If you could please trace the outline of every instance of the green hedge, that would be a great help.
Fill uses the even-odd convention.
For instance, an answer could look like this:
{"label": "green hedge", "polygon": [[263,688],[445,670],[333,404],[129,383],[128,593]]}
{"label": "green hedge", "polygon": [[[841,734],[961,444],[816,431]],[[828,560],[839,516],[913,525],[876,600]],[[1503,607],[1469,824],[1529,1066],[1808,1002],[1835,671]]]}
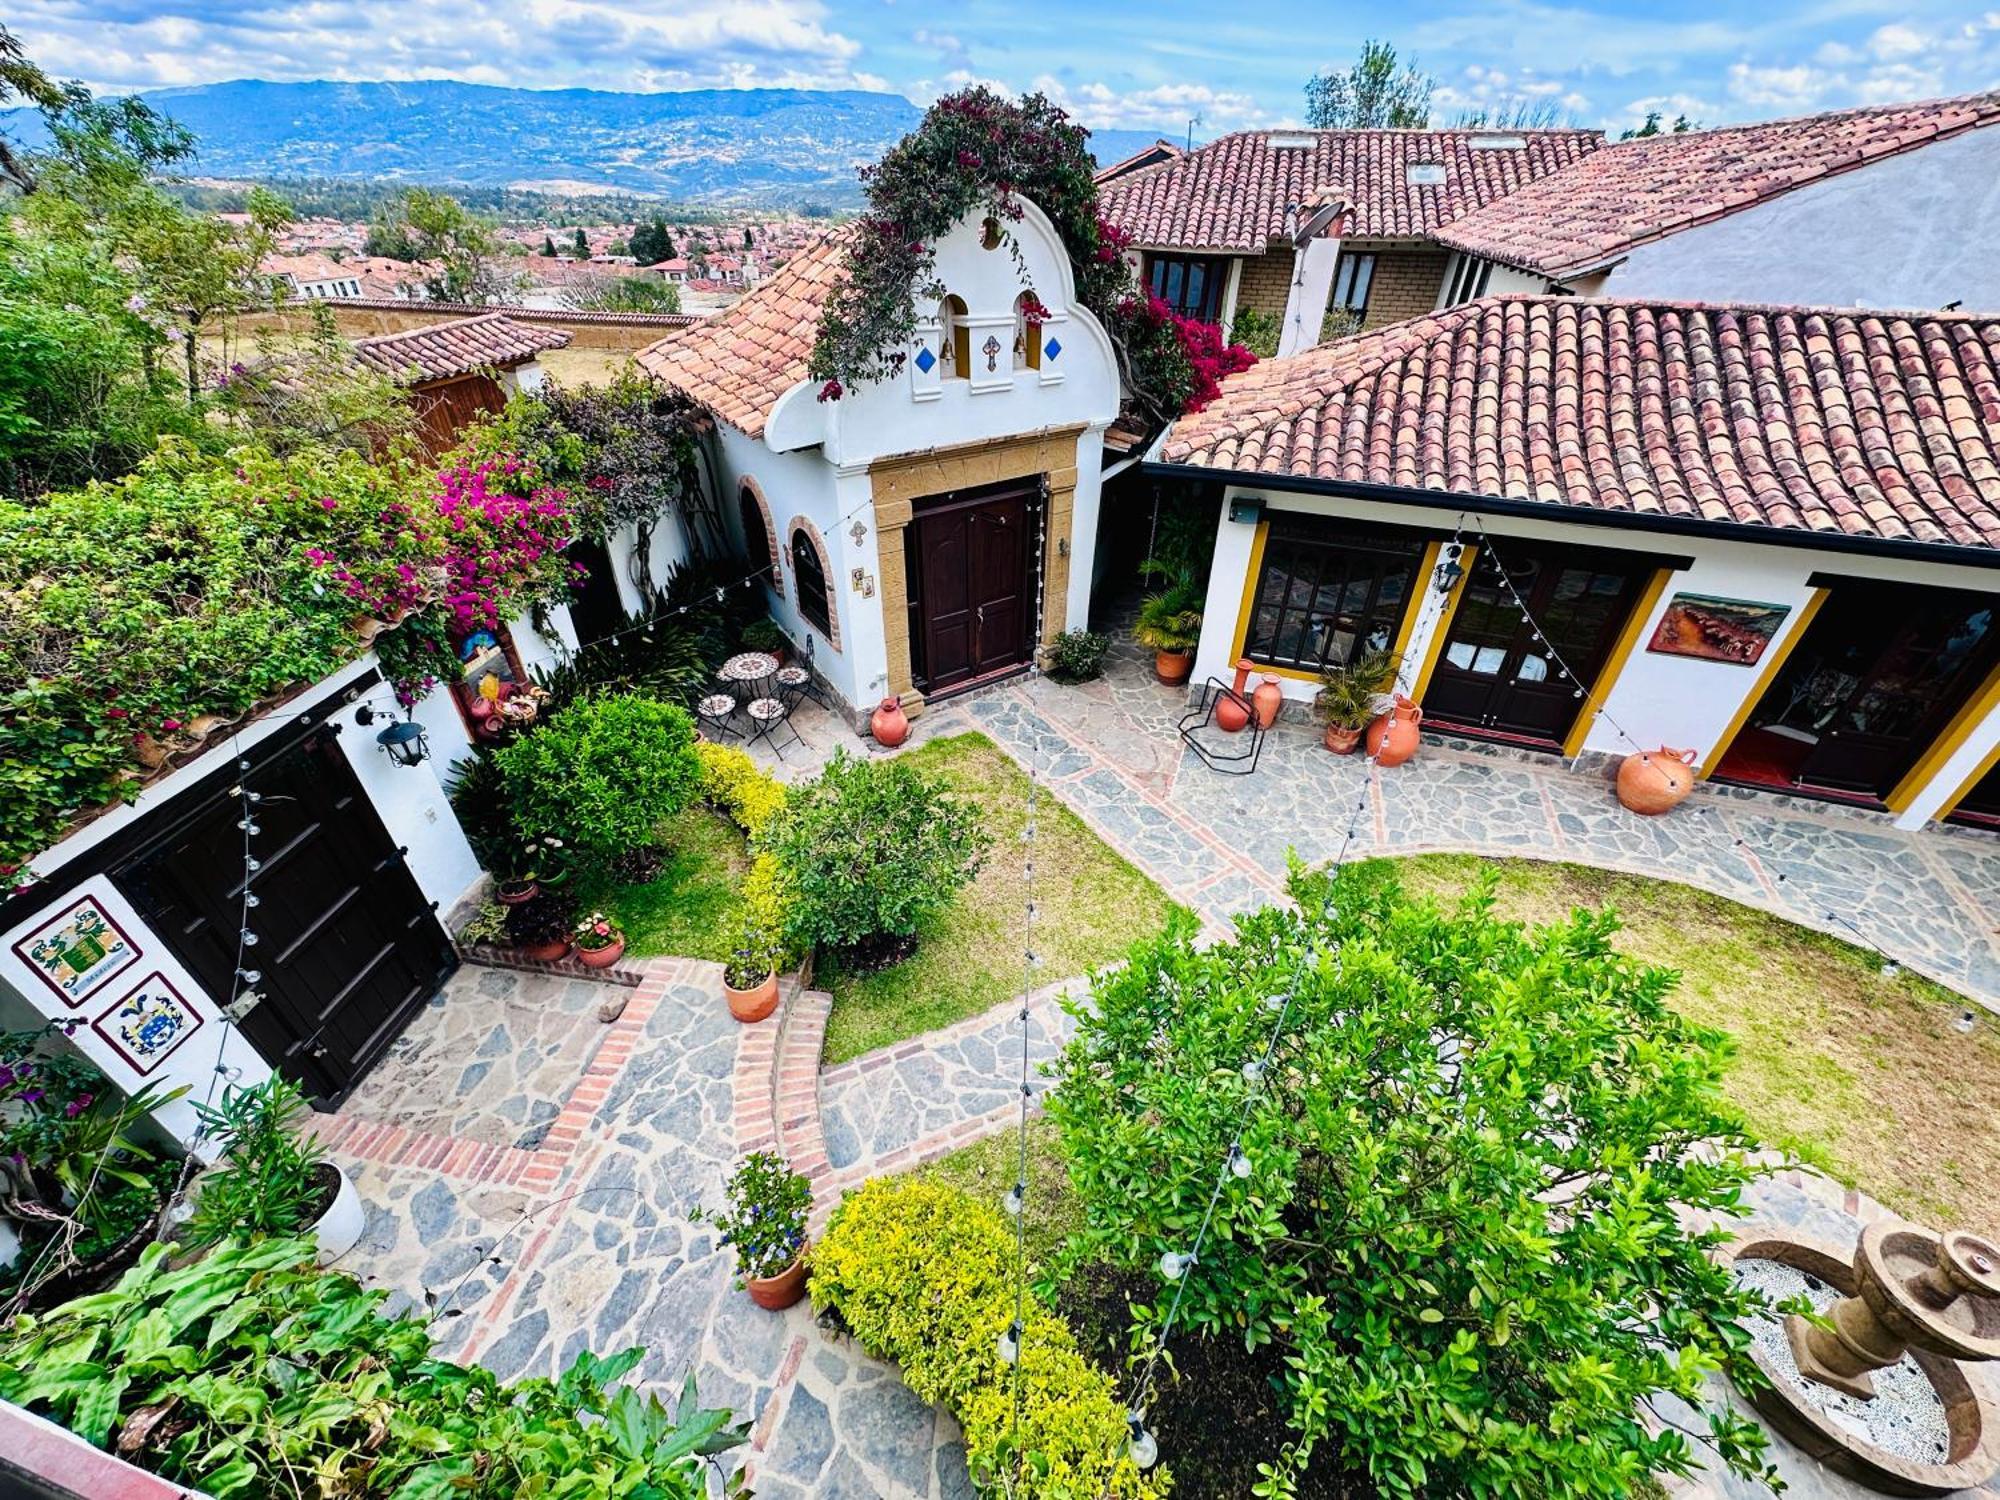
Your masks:
{"label": "green hedge", "polygon": [[[816,1306],[835,1310],[865,1350],[898,1363],[907,1386],[923,1400],[946,1405],[962,1424],[973,1479],[991,1493],[1012,1469],[1009,1446],[1014,1414],[1013,1371],[998,1356],[998,1339],[1013,1319],[1016,1251],[1012,1230],[995,1210],[954,1189],[923,1182],[882,1178],[846,1196],[812,1254],[811,1295]],[[1112,1381],[1081,1356],[1064,1321],[1030,1299],[1022,1342],[1021,1369],[1025,1394],[1021,1437],[1033,1494],[1046,1500],[1153,1500],[1167,1493],[1171,1480],[1163,1470],[1141,1472],[1128,1457],[1125,1413]]]}

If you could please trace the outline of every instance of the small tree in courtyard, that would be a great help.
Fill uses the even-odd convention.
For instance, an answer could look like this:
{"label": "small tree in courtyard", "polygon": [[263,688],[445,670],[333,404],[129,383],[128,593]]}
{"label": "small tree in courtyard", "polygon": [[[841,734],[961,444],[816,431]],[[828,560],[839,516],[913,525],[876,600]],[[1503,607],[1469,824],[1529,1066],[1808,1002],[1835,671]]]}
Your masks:
{"label": "small tree in courtyard", "polygon": [[[1642,1422],[1649,1404],[1672,1395],[1700,1407],[1704,1378],[1718,1369],[1754,1384],[1742,1319],[1761,1306],[1707,1252],[1720,1236],[1689,1231],[1682,1216],[1727,1213],[1755,1172],[1743,1153],[1752,1143],[1719,1098],[1725,1037],[1679,1018],[1666,1004],[1676,976],[1618,956],[1608,912],[1532,929],[1496,920],[1489,885],[1450,911],[1402,895],[1390,866],[1355,866],[1335,876],[1293,869],[1294,910],[1265,910],[1240,920],[1237,941],[1200,950],[1187,920],[1095,984],[1048,1107],[1088,1214],[1062,1271],[1108,1261],[1141,1283],[1158,1277],[1161,1296],[1135,1308],[1134,1344],[1148,1349],[1174,1292],[1159,1264],[1165,1253],[1187,1254],[1218,1180],[1222,1190],[1198,1258],[1185,1274],[1174,1347],[1191,1356],[1190,1340],[1241,1343],[1244,1389],[1218,1389],[1213,1373],[1224,1350],[1204,1343],[1200,1403],[1260,1410],[1275,1370],[1282,1384],[1288,1437],[1246,1489],[1272,1497],[1296,1493],[1624,1496],[1649,1473],[1687,1474],[1694,1460],[1688,1434]],[[1755,1474],[1764,1438],[1726,1410],[1700,1434],[1734,1469]],[[1178,1462],[1168,1419],[1172,1377],[1162,1370],[1163,1451]],[[1222,1170],[1238,1141],[1248,1175]]]}
{"label": "small tree in courtyard", "polygon": [[691,717],[680,707],[629,694],[583,700],[555,714],[542,728],[494,751],[518,828],[537,835],[552,835],[590,857],[606,861],[651,844],[660,823],[685,808],[699,792],[700,778]]}

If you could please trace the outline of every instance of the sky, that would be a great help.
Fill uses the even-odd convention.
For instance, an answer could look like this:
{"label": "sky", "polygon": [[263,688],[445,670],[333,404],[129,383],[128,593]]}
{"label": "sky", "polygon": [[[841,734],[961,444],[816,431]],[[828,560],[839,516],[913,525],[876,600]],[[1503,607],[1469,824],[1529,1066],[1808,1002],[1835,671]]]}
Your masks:
{"label": "sky", "polygon": [[1210,137],[1234,129],[1298,123],[1310,73],[1347,65],[1368,37],[1386,39],[1438,80],[1434,121],[1484,106],[1547,100],[1574,123],[1617,131],[1655,110],[1712,124],[2000,87],[2000,0],[1908,4],[1885,0],[1570,0],[1404,0],[1395,6],[1329,6],[1305,0],[1149,0],[400,0],[7,0],[5,22],[46,70],[110,93],[247,78],[369,80],[440,78],[515,86],[661,90],[700,87],[842,87],[901,93],[921,103],[972,80],[1049,93],[1086,124]]}

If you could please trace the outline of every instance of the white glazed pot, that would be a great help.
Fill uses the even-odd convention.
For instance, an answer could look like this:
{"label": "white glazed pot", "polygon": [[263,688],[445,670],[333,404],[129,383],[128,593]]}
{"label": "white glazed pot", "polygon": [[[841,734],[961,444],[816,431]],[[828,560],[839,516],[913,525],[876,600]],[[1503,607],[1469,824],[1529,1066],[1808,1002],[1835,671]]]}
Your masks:
{"label": "white glazed pot", "polygon": [[366,1212],[356,1187],[343,1171],[336,1167],[340,1182],[335,1198],[313,1227],[318,1245],[317,1262],[323,1266],[330,1265],[344,1255],[357,1243],[365,1227]]}

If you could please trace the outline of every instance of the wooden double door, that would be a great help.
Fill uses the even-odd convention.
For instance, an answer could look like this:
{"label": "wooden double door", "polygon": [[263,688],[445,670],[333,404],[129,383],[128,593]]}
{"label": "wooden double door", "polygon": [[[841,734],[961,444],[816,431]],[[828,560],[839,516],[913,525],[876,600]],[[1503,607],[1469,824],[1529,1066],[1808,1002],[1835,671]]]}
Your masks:
{"label": "wooden double door", "polygon": [[1482,547],[1474,558],[1423,702],[1427,722],[1479,735],[1553,749],[1564,742],[1655,567],[1651,560],[1632,554],[1508,540],[1503,550]]}
{"label": "wooden double door", "polygon": [[1026,666],[1034,646],[1035,577],[1043,500],[1038,482],[1029,481],[934,496],[918,502],[905,540],[913,682],[927,697],[948,693]]}
{"label": "wooden double door", "polygon": [[[293,748],[245,774],[247,784],[260,795],[250,847],[259,868],[247,876],[256,904],[246,914],[258,943],[243,951],[243,967],[260,973],[254,988],[265,997],[240,1024],[245,1035],[269,1063],[324,1108],[340,1102],[457,964],[449,938],[361,788],[336,739],[337,727],[323,724]],[[246,874],[241,802],[224,788],[113,873],[113,879],[211,996],[229,996],[234,991]]]}

